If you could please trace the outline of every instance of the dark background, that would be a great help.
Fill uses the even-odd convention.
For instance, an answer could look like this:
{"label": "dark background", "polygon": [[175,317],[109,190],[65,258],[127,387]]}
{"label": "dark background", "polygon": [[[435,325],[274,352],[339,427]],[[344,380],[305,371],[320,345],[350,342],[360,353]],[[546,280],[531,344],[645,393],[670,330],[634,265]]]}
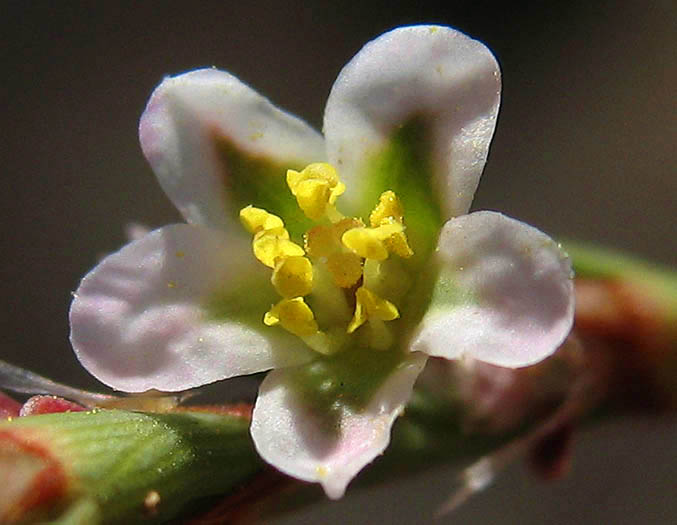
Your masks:
{"label": "dark background", "polygon": [[[606,243],[673,266],[677,261],[673,203],[677,195],[675,139],[675,87],[677,80],[677,12],[673,0],[540,3],[448,1],[445,8],[417,7],[383,1],[339,2],[162,2],[5,2],[0,6],[2,137],[0,149],[2,343],[0,357],[79,387],[100,388],[79,366],[68,345],[67,313],[71,292],[99,255],[115,250],[124,242],[123,225],[134,220],[155,227],[180,219],[158,186],[137,145],[136,127],[147,97],[163,76],[211,64],[229,70],[282,106],[319,127],[325,99],[340,68],[368,40],[397,25],[428,21],[452,25],[485,42],[495,53],[503,69],[503,103],[497,131],[474,208],[499,209],[557,236]],[[548,486],[534,482],[520,468],[510,470],[495,486],[444,521],[450,523],[667,523],[677,521],[674,481],[677,477],[676,422],[644,419],[608,425],[584,434],[577,449],[575,470],[567,480]],[[305,512],[283,523],[323,521],[421,523],[447,495],[454,473],[443,469],[430,475],[351,495],[338,504],[324,505],[319,514]]]}

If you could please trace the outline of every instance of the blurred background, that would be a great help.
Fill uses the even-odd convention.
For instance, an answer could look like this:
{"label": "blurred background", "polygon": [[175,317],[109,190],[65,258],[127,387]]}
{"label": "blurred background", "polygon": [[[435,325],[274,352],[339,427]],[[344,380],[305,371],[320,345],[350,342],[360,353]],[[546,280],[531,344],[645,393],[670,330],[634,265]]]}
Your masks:
{"label": "blurred background", "polygon": [[[358,3],[324,2],[58,2],[5,0],[0,7],[0,53],[3,68],[0,214],[2,330],[1,358],[82,388],[102,388],[78,364],[69,347],[67,317],[71,291],[102,254],[116,250],[124,243],[124,226],[132,220],[154,227],[181,220],[157,184],[137,145],[137,123],[148,96],[164,75],[210,65],[229,70],[283,107],[320,127],[325,98],[340,68],[367,41],[395,26],[423,22],[451,25],[488,44],[502,65],[504,83],[502,108],[489,159],[473,209],[498,209],[556,236],[611,245],[672,266],[677,263],[674,202],[677,198],[675,92],[677,81],[677,7],[673,1],[525,2],[448,1],[444,7],[364,0]],[[518,467],[509,470],[495,485],[441,523],[589,524],[598,523],[677,523],[674,481],[677,477],[677,421],[644,419],[609,424],[583,433],[577,443],[574,470],[566,480],[542,485]],[[443,468],[421,477],[389,483],[284,519],[279,522],[425,523],[448,493],[455,473]]]}

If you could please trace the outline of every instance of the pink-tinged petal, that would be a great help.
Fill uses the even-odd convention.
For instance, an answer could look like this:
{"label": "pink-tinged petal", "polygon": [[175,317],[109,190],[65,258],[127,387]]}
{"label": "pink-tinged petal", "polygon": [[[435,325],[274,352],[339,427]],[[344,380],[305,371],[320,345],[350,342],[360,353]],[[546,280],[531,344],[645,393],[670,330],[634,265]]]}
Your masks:
{"label": "pink-tinged petal", "polygon": [[301,480],[321,483],[327,495],[333,499],[342,497],[348,484],[360,470],[384,451],[390,440],[390,430],[410,396],[416,378],[423,368],[427,357],[421,354],[411,354],[391,373],[362,410],[353,409],[343,405],[337,420],[330,423],[320,414],[295,390],[292,369],[271,371],[262,383],[253,413],[251,432],[256,449],[263,458],[282,472]]}
{"label": "pink-tinged petal", "polygon": [[520,367],[536,363],[552,354],[565,339],[573,324],[574,302],[571,262],[553,240],[535,228],[495,212],[482,211],[450,220],[442,230],[435,259],[438,273],[427,311],[411,342],[410,349],[450,359],[468,356],[484,362],[506,367]]}
{"label": "pink-tinged petal", "polygon": [[[363,187],[372,181],[363,179],[384,178],[382,191],[408,185],[407,172],[411,176],[412,167],[427,176],[427,168],[433,172],[428,188],[419,188],[438,209],[443,219],[467,213],[486,160],[497,117],[500,99],[500,69],[491,52],[481,43],[451,28],[436,26],[412,26],[395,29],[367,44],[342,70],[330,94],[325,113],[324,130],[329,161],[338,167],[348,186],[347,198],[359,200]],[[386,151],[391,152],[393,142],[398,143],[399,159],[403,156],[402,150],[408,148],[411,166],[403,173],[393,175],[388,168],[394,164],[385,161],[379,169],[373,166]]]}
{"label": "pink-tinged petal", "polygon": [[19,416],[27,416],[43,414],[67,412],[75,412],[86,411],[87,409],[81,405],[59,397],[46,395],[36,395],[28,399],[21,408]]}
{"label": "pink-tinged petal", "polygon": [[282,330],[267,328],[262,321],[263,315],[277,299],[267,268],[257,263],[252,255],[250,241],[245,235],[233,236],[203,227],[187,225],[172,225],[157,230],[107,257],[84,278],[75,294],[70,313],[72,345],[82,364],[101,381],[118,390],[139,392],[151,389],[178,391],[234,376],[253,373],[276,367],[300,364],[311,358],[312,351],[303,348],[298,339]]}
{"label": "pink-tinged petal", "polygon": [[[287,168],[303,167],[312,162],[323,161],[325,154],[322,136],[301,120],[282,111],[231,74],[214,69],[201,69],[165,79],[154,91],[141,118],[139,132],[142,149],[164,190],[189,223],[222,228],[234,219],[241,208],[249,204],[270,208],[270,179],[275,187],[283,187]],[[274,201],[278,197],[275,190],[272,196]]]}

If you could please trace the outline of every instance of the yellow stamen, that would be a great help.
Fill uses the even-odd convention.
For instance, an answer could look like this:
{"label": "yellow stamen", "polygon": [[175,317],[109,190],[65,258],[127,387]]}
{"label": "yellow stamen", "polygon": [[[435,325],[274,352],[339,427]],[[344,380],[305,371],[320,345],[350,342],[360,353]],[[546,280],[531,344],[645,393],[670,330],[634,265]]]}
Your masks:
{"label": "yellow stamen", "polygon": [[329,256],[327,262],[327,266],[333,277],[335,284],[342,288],[351,288],[362,276],[362,261],[360,257],[353,253],[336,253]]}
{"label": "yellow stamen", "polygon": [[362,274],[362,262],[359,255],[348,252],[341,242],[341,236],[347,231],[353,228],[364,226],[360,220],[351,218],[345,218],[329,226],[321,225],[317,226],[308,231],[304,238],[304,246],[309,255],[316,258],[326,258],[327,266],[336,285],[342,288],[352,287],[360,278]]}
{"label": "yellow stamen", "polygon": [[383,239],[386,247],[390,253],[394,253],[403,258],[408,258],[413,255],[413,251],[408,244],[406,236],[403,230],[403,226],[401,222],[397,222],[393,217],[383,219],[380,227],[377,228],[385,238]]}
{"label": "yellow stamen", "polygon": [[393,234],[390,238],[388,238],[385,242],[389,252],[394,253],[399,256],[403,258],[407,258],[411,257],[414,253],[408,244],[406,236],[403,232]]}
{"label": "yellow stamen", "polygon": [[333,230],[336,238],[339,243],[341,238],[344,233],[351,229],[365,226],[361,219],[355,218],[345,218],[332,225]]}
{"label": "yellow stamen", "polygon": [[[379,198],[379,202],[370,215],[370,225],[375,228],[391,224],[398,224],[403,225],[403,218],[404,212],[403,207],[400,201],[393,191],[388,190],[382,193]],[[407,258],[413,256],[413,251],[408,244],[406,236],[403,230],[392,232],[385,240],[386,247],[390,253],[394,253],[403,258]]]}
{"label": "yellow stamen", "polygon": [[273,326],[279,324],[286,330],[300,337],[311,336],[318,332],[318,326],[311,309],[304,301],[302,297],[290,299],[284,299],[271,308],[264,316],[264,323],[268,326]]}
{"label": "yellow stamen", "polygon": [[328,163],[312,163],[300,172],[293,170],[287,170],[287,183],[292,193],[296,198],[299,206],[307,217],[314,220],[319,220],[328,215],[333,219],[341,219],[334,208],[335,201],[345,190],[345,185],[339,181],[337,171]]}
{"label": "yellow stamen", "polygon": [[289,233],[283,228],[274,228],[269,230],[262,230],[255,234],[254,239],[252,244],[254,253],[257,259],[270,268],[275,268],[277,259],[293,256],[303,256],[305,253],[302,247],[289,240]]}
{"label": "yellow stamen", "polygon": [[402,205],[400,201],[393,191],[389,190],[380,194],[379,202],[370,215],[370,226],[375,227],[380,226],[387,218],[394,218],[397,222],[402,223],[404,214]]}
{"label": "yellow stamen", "polygon": [[[385,297],[398,301],[409,287],[409,281],[398,260],[388,256],[392,253],[404,258],[414,254],[408,244],[403,221],[403,206],[393,191],[383,192],[369,218],[369,228],[358,218],[345,218],[335,207],[336,199],[346,190],[335,169],[327,163],[314,163],[301,171],[287,170],[287,183],[299,206],[308,218],[322,222],[305,233],[303,247],[293,242],[281,218],[263,209],[247,206],[240,211],[240,221],[253,236],[252,247],[257,260],[273,269],[271,282],[282,299],[265,314],[263,321],[268,326],[278,325],[299,337],[310,348],[327,356],[338,352],[351,343],[352,335],[361,325],[368,324],[357,336],[367,347],[382,350],[392,347],[396,334],[384,323],[400,318],[398,308]],[[355,306],[352,319],[346,289],[355,289]],[[312,293],[312,304],[324,329],[319,329],[315,314],[303,298]]]}
{"label": "yellow stamen", "polygon": [[343,219],[329,226],[319,225],[312,228],[304,235],[304,243],[307,253],[313,257],[328,257],[334,253],[342,251],[341,237],[347,231],[353,228],[365,226],[359,219],[349,218],[343,218]]}
{"label": "yellow stamen", "polygon": [[383,241],[384,239],[376,229],[371,228],[359,227],[347,231],[341,238],[343,244],[354,253],[364,258],[378,260],[385,260],[388,256],[388,251]]}
{"label": "yellow stamen", "polygon": [[277,228],[283,228],[284,224],[281,218],[262,209],[254,207],[250,205],[242,209],[239,214],[241,222],[248,232],[254,234],[262,230],[269,230]]}
{"label": "yellow stamen", "polygon": [[313,277],[313,269],[310,260],[302,256],[290,256],[277,260],[271,279],[271,281],[278,293],[285,298],[301,297],[308,294],[312,291]]}
{"label": "yellow stamen", "polygon": [[391,218],[387,218],[389,219],[385,219],[381,225],[377,227],[372,229],[380,240],[385,241],[389,240],[393,235],[404,232],[404,226],[400,223]]}
{"label": "yellow stamen", "polygon": [[334,233],[333,228],[328,226],[320,225],[309,229],[304,236],[304,246],[307,253],[313,257],[327,257],[333,253],[336,249],[337,242]]}
{"label": "yellow stamen", "polygon": [[347,333],[352,333],[368,320],[389,321],[399,318],[399,312],[396,306],[389,301],[378,296],[363,286],[356,291],[356,307],[354,315],[347,329]]}
{"label": "yellow stamen", "polygon": [[329,201],[330,193],[329,184],[325,181],[315,180],[311,179],[302,181],[297,185],[295,194],[300,208],[302,209],[306,216],[314,220],[319,220],[324,216]]}
{"label": "yellow stamen", "polygon": [[404,231],[404,227],[401,221],[401,215],[395,216],[388,213],[401,213],[401,206],[393,192],[385,192],[381,197],[381,201],[369,217],[373,228],[360,227],[349,230],[342,237],[342,241],[345,246],[355,253],[366,259],[385,260],[391,252],[403,257],[409,257],[414,254],[408,245]]}

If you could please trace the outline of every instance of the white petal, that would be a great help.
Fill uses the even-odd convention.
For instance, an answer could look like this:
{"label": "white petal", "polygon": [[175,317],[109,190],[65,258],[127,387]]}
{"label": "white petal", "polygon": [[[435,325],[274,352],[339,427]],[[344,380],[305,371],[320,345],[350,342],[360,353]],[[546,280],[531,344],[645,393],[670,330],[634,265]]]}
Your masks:
{"label": "white petal", "polygon": [[[303,167],[309,163],[323,160],[325,156],[323,138],[304,122],[278,109],[266,99],[228,73],[214,69],[201,69],[165,79],[154,91],[141,118],[139,132],[142,148],[165,191],[188,222],[222,228],[247,204],[265,206],[265,202],[239,202],[240,192],[262,176],[278,177],[283,183],[287,167]],[[234,162],[219,150],[219,141],[226,141],[238,157]],[[256,164],[256,174],[251,173],[251,167],[243,164]],[[275,172],[261,174],[267,170]]]}
{"label": "white petal", "polygon": [[483,44],[451,28],[435,26],[413,26],[395,29],[367,44],[342,70],[331,92],[327,105],[324,125],[329,161],[338,166],[348,183],[348,190],[359,191],[353,181],[365,176],[370,159],[382,149],[402,125],[417,117],[429,128],[430,164],[434,172],[431,195],[438,195],[442,219],[467,213],[486,160],[497,117],[500,98],[500,70],[495,58]]}
{"label": "white petal", "polygon": [[247,237],[228,237],[220,232],[197,226],[173,225],[156,230],[107,257],[83,279],[76,293],[70,310],[71,340],[75,353],[87,370],[107,385],[119,390],[137,392],[152,389],[178,391],[234,376],[263,371],[274,367],[301,364],[312,357],[311,352],[300,345],[298,339],[283,331],[264,326],[261,318],[277,297],[269,281],[269,271],[255,260]]}
{"label": "white petal", "polygon": [[435,261],[439,271],[428,310],[411,342],[411,349],[450,359],[468,356],[484,362],[507,367],[518,367],[533,364],[551,355],[567,336],[573,323],[574,303],[571,263],[553,240],[535,228],[495,212],[477,212],[448,221],[441,233]]}
{"label": "white petal", "polygon": [[251,433],[257,450],[263,459],[285,473],[301,480],[321,483],[328,496],[333,499],[342,497],[348,484],[359,471],[384,451],[390,440],[390,430],[410,396],[416,378],[422,370],[426,360],[424,354],[412,354],[388,377],[363,410],[358,412],[344,408],[336,427],[337,432],[329,432],[322,420],[295,391],[291,379],[294,370],[273,370],[262,383],[253,414]]}

